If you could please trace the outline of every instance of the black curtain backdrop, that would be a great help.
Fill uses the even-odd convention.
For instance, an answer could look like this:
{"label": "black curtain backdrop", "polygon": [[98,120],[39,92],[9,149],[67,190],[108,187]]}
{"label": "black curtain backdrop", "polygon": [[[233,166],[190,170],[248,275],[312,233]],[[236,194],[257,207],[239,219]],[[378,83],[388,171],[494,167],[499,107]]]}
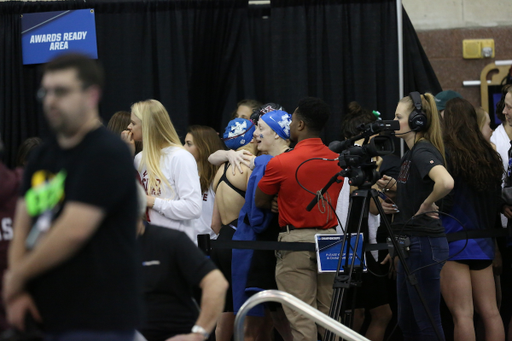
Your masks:
{"label": "black curtain backdrop", "polygon": [[[42,77],[38,65],[22,66],[21,35],[21,15],[25,13],[90,8],[95,10],[99,61],[105,67],[107,82],[100,108],[105,124],[117,110],[128,110],[133,102],[155,97],[165,105],[178,132],[184,137],[188,124],[207,124],[222,133],[238,101],[247,98],[280,103],[292,114],[299,99],[305,96],[321,97],[331,106],[333,114],[323,136],[325,143],[338,139],[342,115],[349,102],[354,100],[371,109],[379,110],[385,119],[392,119],[399,96],[396,1],[339,1],[272,0],[272,6],[248,6],[247,2],[238,0],[198,1],[166,1],[158,0],[136,1],[89,0],[72,2],[0,2],[0,44],[3,56],[0,60],[0,130],[6,148],[3,160],[12,167],[17,149],[24,139],[33,136],[44,136],[48,131],[43,118],[41,106],[34,97]],[[404,10],[404,57],[405,91],[440,92],[441,88]]]}

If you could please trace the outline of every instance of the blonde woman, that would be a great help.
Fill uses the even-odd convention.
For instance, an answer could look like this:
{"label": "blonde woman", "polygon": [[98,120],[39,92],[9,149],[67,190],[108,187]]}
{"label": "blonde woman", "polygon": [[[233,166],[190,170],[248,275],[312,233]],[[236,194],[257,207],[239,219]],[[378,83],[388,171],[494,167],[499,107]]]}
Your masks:
{"label": "blonde woman", "polygon": [[[399,101],[394,118],[401,124],[395,135],[403,139],[409,148],[409,152],[404,155],[399,176],[389,187],[396,188],[396,204],[399,211],[395,214],[393,225],[395,235],[411,241],[405,260],[410,270],[415,276],[426,303],[424,307],[415,289],[406,276],[402,264],[398,264],[397,285],[398,311],[398,323],[403,332],[404,340],[425,341],[437,340],[436,328],[443,337],[439,307],[440,303],[440,271],[449,254],[448,244],[443,226],[438,214],[438,208],[435,203],[449,193],[455,182],[445,167],[445,153],[439,117],[434,98],[431,94],[420,95],[417,91]],[[377,182],[381,188],[386,188],[390,182],[387,178]],[[434,328],[424,308],[429,310],[435,322]]]}
{"label": "blonde woman", "polygon": [[131,122],[128,128],[130,132],[129,138],[138,141],[143,141],[143,151],[135,156],[135,165],[147,194],[147,220],[152,224],[183,231],[197,244],[195,229],[196,219],[200,217],[202,204],[201,189],[196,161],[190,152],[184,149],[166,110],[159,101],[151,99],[133,104],[131,110]]}

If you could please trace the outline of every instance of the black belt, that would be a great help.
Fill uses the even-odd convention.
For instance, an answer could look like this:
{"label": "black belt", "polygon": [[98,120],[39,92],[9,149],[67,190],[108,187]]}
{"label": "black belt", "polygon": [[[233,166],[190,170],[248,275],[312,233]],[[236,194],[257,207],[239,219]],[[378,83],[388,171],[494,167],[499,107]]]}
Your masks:
{"label": "black belt", "polygon": [[316,227],[304,227],[298,228],[290,224],[287,225],[283,227],[280,227],[280,232],[286,232],[296,230],[313,229],[318,229],[322,230],[335,229],[335,227],[327,228],[328,229],[323,229]]}

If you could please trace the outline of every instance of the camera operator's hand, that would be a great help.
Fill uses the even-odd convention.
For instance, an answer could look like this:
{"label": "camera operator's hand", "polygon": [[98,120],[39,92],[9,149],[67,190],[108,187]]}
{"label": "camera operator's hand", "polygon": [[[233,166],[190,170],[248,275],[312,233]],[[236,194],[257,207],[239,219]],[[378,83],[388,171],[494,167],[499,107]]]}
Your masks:
{"label": "camera operator's hand", "polygon": [[393,203],[389,203],[385,201],[383,201],[382,200],[381,205],[386,215],[387,214],[394,214],[399,212],[399,210],[397,206]]}
{"label": "camera operator's hand", "polygon": [[32,298],[29,294],[24,292],[20,294],[6,303],[6,307],[7,319],[10,325],[21,331],[25,331],[25,319],[27,313],[31,314],[36,322],[43,322],[37,308]]}
{"label": "camera operator's hand", "polygon": [[396,192],[396,179],[386,175],[382,175],[384,176],[376,182],[377,186],[384,192]]}

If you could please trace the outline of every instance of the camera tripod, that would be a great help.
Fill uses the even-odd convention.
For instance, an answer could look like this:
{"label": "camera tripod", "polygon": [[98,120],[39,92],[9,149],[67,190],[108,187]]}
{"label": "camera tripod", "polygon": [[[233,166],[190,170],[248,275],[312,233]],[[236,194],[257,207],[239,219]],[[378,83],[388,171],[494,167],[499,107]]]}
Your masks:
{"label": "camera tripod", "polygon": [[[378,197],[377,190],[370,188],[377,180],[376,172],[373,168],[371,177],[373,180],[367,181],[351,194],[347,223],[344,232],[344,236],[340,251],[340,255],[333,287],[333,292],[331,304],[329,312],[329,316],[336,320],[340,320],[341,313],[345,310],[347,302],[345,295],[347,289],[354,285],[353,276],[355,274],[359,275],[362,271],[363,259],[361,259],[361,267],[355,267],[355,261],[357,256],[356,251],[360,242],[360,237],[361,231],[367,236],[367,231],[362,231],[364,220],[368,218],[370,200],[373,200],[378,210],[381,217],[381,223],[384,223],[389,234],[394,250],[394,254],[399,258],[408,281],[415,288],[439,341],[444,339],[437,327],[420,289],[418,283],[416,276],[412,274],[406,262],[405,245],[398,242],[394,235]],[[327,341],[334,341],[336,336],[327,329],[322,340]],[[346,246],[347,241],[352,233],[356,233],[356,237],[355,244],[352,248],[350,243]],[[342,262],[343,249],[345,252],[345,261],[343,273],[340,273]],[[340,172],[344,175],[350,174],[350,170]],[[353,256],[349,257],[350,249],[354,249]]]}

